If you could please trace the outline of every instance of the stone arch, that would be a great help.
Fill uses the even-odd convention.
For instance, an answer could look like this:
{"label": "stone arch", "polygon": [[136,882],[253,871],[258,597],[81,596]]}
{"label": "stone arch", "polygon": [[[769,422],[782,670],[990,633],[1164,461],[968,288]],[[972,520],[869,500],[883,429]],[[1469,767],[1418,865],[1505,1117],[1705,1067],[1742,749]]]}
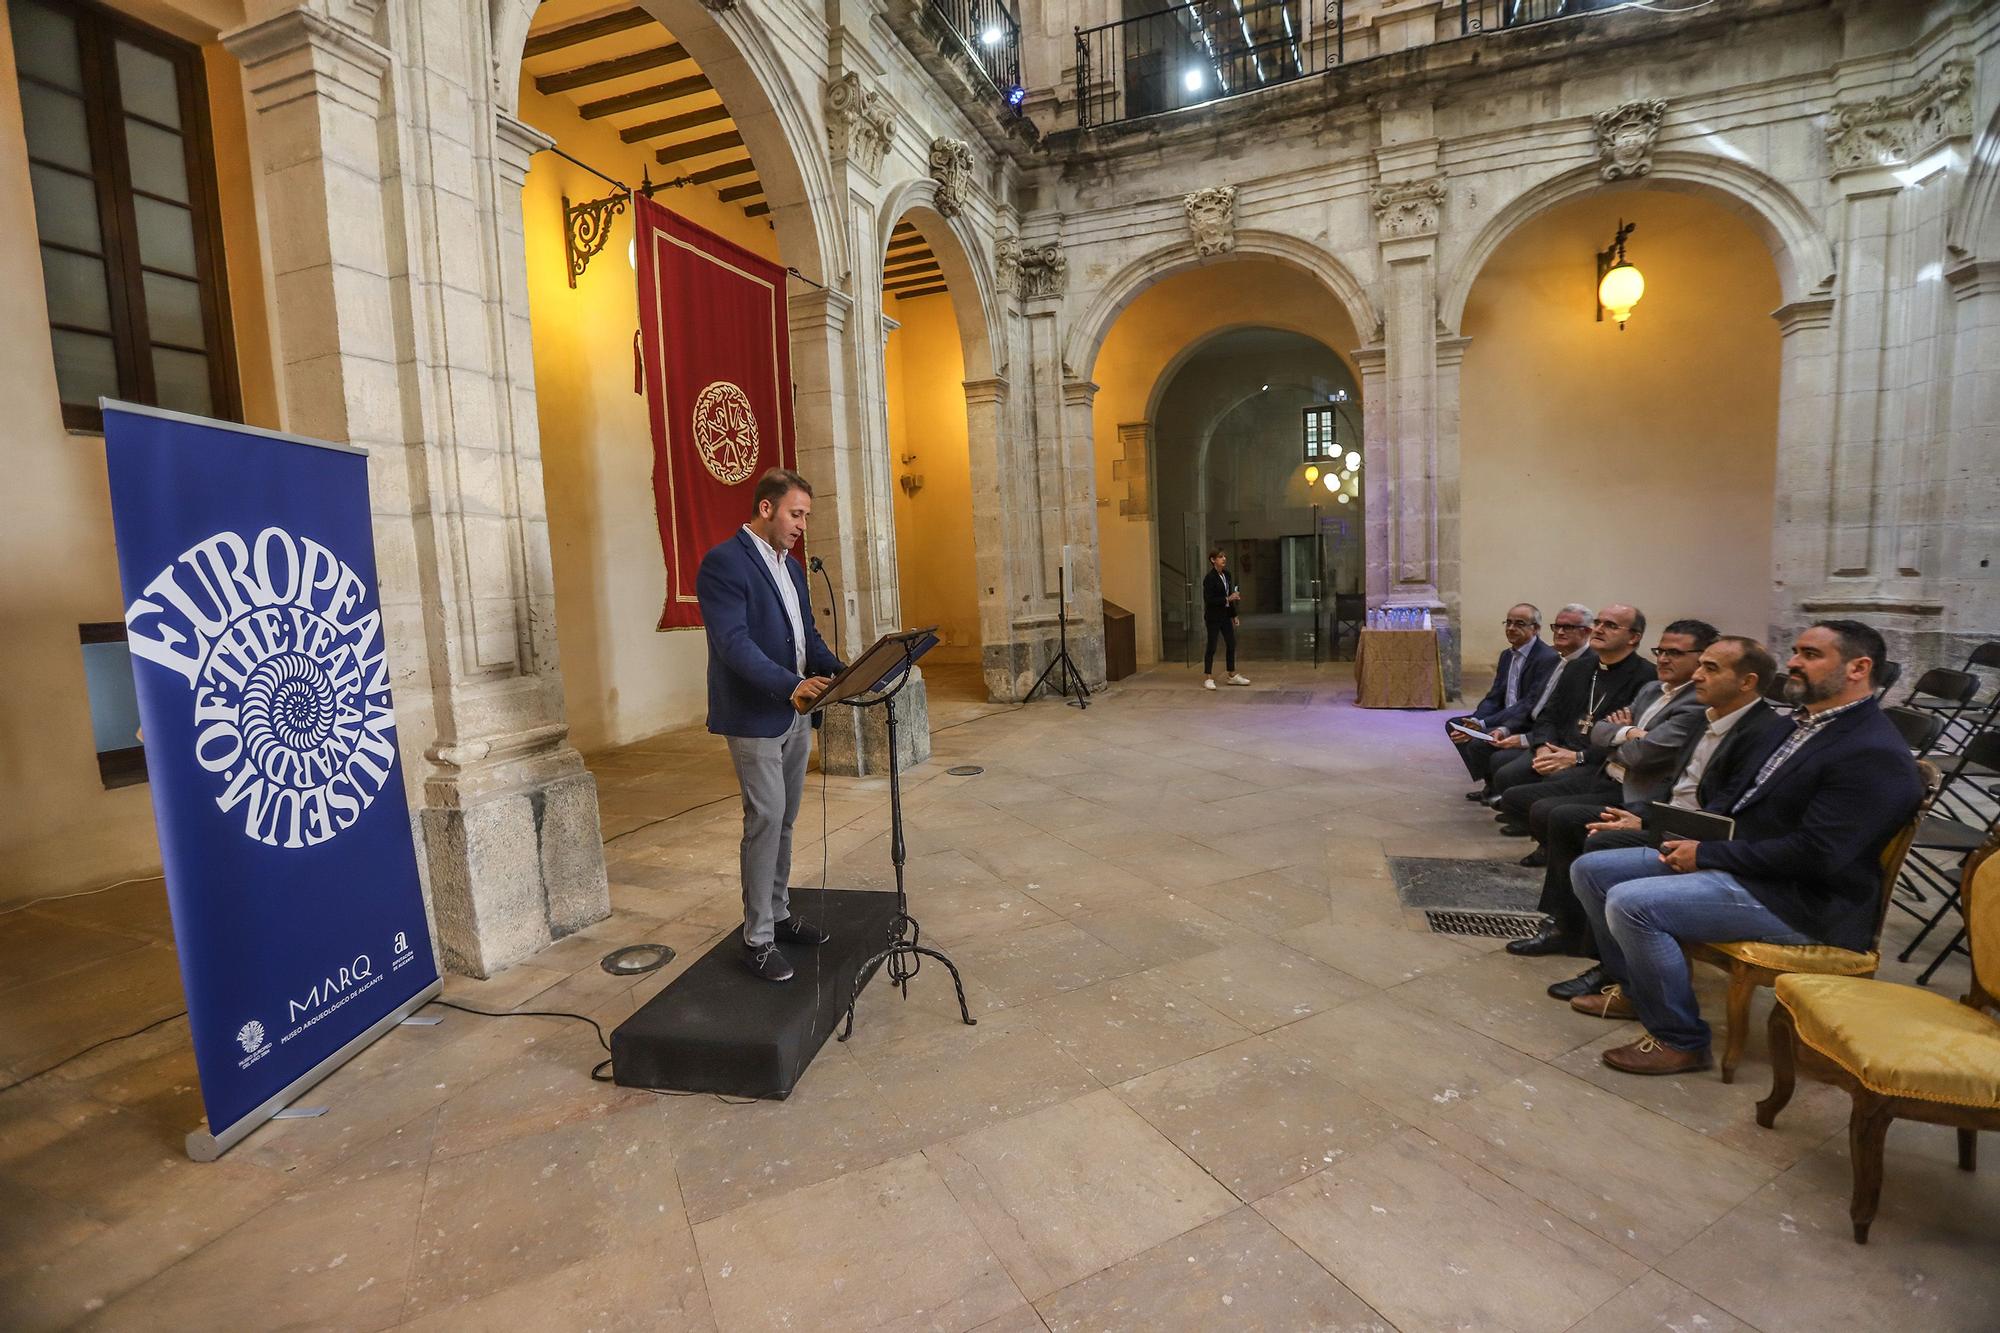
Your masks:
{"label": "stone arch", "polygon": [[1950,253],[2000,261],[2000,108],[1996,110],[1988,124],[1976,140],[1968,167],[1967,178],[1948,223],[1946,241]]}
{"label": "stone arch", "polygon": [[1785,305],[1830,291],[1835,273],[1832,249],[1821,227],[1795,195],[1782,184],[1745,164],[1707,154],[1665,149],[1655,154],[1653,171],[1639,181],[1603,182],[1596,162],[1575,166],[1521,193],[1500,209],[1480,228],[1459,256],[1439,294],[1439,322],[1446,331],[1459,331],[1467,300],[1487,260],[1517,228],[1559,203],[1588,193],[1656,189],[1702,194],[1745,219],[1765,242],[1775,264]]}
{"label": "stone arch", "polygon": [[[1191,240],[1152,252],[1127,265],[1100,290],[1071,327],[1063,362],[1070,377],[1088,379],[1103,341],[1124,309],[1146,290],[1163,279],[1204,264],[1227,262],[1230,256],[1206,258],[1197,255]],[[1380,320],[1365,289],[1339,261],[1314,245],[1290,235],[1253,229],[1238,229],[1231,255],[1275,258],[1319,281],[1339,302],[1361,340],[1371,340]]]}
{"label": "stone arch", "polygon": [[[1238,322],[1209,330],[1191,341],[1171,358],[1162,369],[1149,394],[1144,419],[1150,422],[1157,419],[1163,395],[1175,377],[1195,355],[1223,336],[1247,330],[1280,327],[1274,325],[1251,322]],[[1360,370],[1354,363],[1350,354],[1328,344],[1311,334],[1292,329],[1282,329],[1324,346],[1349,372],[1356,386],[1355,406],[1359,406]]]}
{"label": "stone arch", "polygon": [[[723,99],[764,184],[783,259],[817,282],[834,287],[850,269],[841,227],[834,213],[824,137],[810,108],[783,61],[763,19],[742,6],[717,14],[695,0],[638,0],[685,47]],[[539,0],[495,0],[492,19],[494,97],[501,112],[516,113],[524,45]]]}
{"label": "stone arch", "polygon": [[914,221],[932,248],[950,291],[964,354],[966,380],[986,380],[996,374],[993,349],[1001,344],[996,321],[999,307],[992,269],[963,213],[948,219],[935,209],[937,180],[917,177],[889,189],[878,214],[871,280],[877,281],[894,226],[906,215],[914,215]]}

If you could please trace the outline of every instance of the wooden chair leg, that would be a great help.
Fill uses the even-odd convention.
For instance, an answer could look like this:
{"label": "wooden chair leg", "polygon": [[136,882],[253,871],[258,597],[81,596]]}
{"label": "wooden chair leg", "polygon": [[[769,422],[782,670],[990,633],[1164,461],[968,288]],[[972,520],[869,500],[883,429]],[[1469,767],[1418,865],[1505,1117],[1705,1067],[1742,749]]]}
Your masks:
{"label": "wooden chair leg", "polygon": [[1972,1172],[1976,1171],[1976,1157],[1977,1131],[1969,1128],[1959,1128],[1957,1132],[1958,1142],[1958,1164],[1961,1170]]}
{"label": "wooden chair leg", "polygon": [[1883,1157],[1887,1130],[1894,1116],[1881,1097],[1858,1089],[1854,1095],[1849,1127],[1853,1185],[1850,1214],[1855,1242],[1865,1244],[1877,1210],[1883,1179]]}
{"label": "wooden chair leg", "polygon": [[1756,1105],[1756,1122],[1764,1128],[1773,1128],[1777,1115],[1789,1102],[1794,1093],[1796,1074],[1796,1029],[1789,1010],[1782,1004],[1774,1004],[1767,1025],[1773,1075],[1773,1085],[1770,1094]]}
{"label": "wooden chair leg", "polygon": [[1756,988],[1755,977],[1738,967],[1731,967],[1727,1000],[1727,1027],[1724,1051],[1720,1065],[1722,1082],[1733,1083],[1734,1074],[1746,1042],[1751,1002]]}

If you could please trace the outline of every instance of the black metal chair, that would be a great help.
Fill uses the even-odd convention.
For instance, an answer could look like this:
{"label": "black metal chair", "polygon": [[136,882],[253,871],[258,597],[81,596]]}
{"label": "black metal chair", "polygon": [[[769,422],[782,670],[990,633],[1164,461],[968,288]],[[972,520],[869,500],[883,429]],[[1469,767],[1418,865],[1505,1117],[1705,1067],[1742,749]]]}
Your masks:
{"label": "black metal chair", "polygon": [[1897,728],[1906,743],[1915,755],[1922,756],[1935,744],[1945,725],[1943,719],[1933,714],[1901,706],[1884,709],[1884,714]]}
{"label": "black metal chair", "polygon": [[1901,706],[1905,709],[1937,717],[1940,721],[1940,737],[1960,720],[1981,687],[1981,679],[1973,673],[1945,668],[1931,668],[1920,676]]}
{"label": "black metal chair", "polygon": [[1900,681],[1903,669],[1900,663],[1890,660],[1885,660],[1875,668],[1873,689],[1875,698],[1879,701]]}
{"label": "black metal chair", "polygon": [[[1990,697],[1982,705],[1974,699],[1953,707],[1948,699],[1906,701],[1907,705],[1930,711],[1950,711],[1955,715],[1948,721],[1942,742],[1962,743],[1975,733],[2000,722],[2000,680],[1996,680]],[[1978,677],[1977,673],[1983,670],[2000,676],[2000,640],[1991,640],[1974,647],[1958,674]]]}
{"label": "black metal chair", "polygon": [[1357,653],[1360,634],[1365,624],[1367,611],[1365,593],[1335,593],[1333,599],[1334,606],[1329,636],[1331,649],[1337,657],[1343,633],[1352,633],[1354,646]]}
{"label": "black metal chair", "polygon": [[[1948,913],[1959,910],[1963,859],[1978,848],[2000,827],[2000,793],[1993,784],[1994,775],[2000,772],[2000,731],[1988,730],[1974,735],[1944,778],[1937,800],[1920,824],[1903,868],[1902,884],[1913,892],[1897,895],[1895,905],[1924,924],[1898,957],[1906,963]],[[1960,941],[1954,937],[1917,979],[1925,985]],[[1930,891],[1940,895],[1935,907],[1927,914],[1911,904],[1911,900],[1930,906]]]}

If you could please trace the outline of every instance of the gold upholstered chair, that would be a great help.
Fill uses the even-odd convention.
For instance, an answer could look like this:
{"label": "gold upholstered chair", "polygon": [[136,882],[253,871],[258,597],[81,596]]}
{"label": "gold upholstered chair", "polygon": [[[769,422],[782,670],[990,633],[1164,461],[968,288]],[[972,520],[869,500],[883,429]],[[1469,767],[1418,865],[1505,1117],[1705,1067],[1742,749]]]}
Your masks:
{"label": "gold upholstered chair", "polygon": [[1959,1002],[1919,987],[1854,977],[1796,974],[1779,977],[1769,1027],[1774,1077],[1772,1092],[1757,1108],[1758,1123],[1769,1129],[1792,1095],[1796,1072],[1845,1088],[1852,1098],[1849,1139],[1854,1183],[1850,1212],[1855,1240],[1865,1244],[1880,1198],[1885,1137],[1892,1120],[1906,1118],[1957,1128],[1959,1168],[1976,1169],[1976,1132],[2000,1130],[2000,1022],[1990,1012],[2000,1004],[2000,857],[2000,840],[1990,841],[1968,860],[1961,881],[1973,975],[1969,993]]}
{"label": "gold upholstered chair", "polygon": [[1691,964],[1699,960],[1722,968],[1729,975],[1725,1044],[1720,1066],[1722,1081],[1731,1084],[1747,1038],[1751,1002],[1757,987],[1771,987],[1779,977],[1793,972],[1855,977],[1872,977],[1880,964],[1880,936],[1892,895],[1919,824],[1934,801],[1942,782],[1939,768],[1927,761],[1918,761],[1924,796],[1915,817],[1885,848],[1881,857],[1881,895],[1876,915],[1873,944],[1863,953],[1827,945],[1785,945],[1759,941],[1699,942],[1685,945]]}

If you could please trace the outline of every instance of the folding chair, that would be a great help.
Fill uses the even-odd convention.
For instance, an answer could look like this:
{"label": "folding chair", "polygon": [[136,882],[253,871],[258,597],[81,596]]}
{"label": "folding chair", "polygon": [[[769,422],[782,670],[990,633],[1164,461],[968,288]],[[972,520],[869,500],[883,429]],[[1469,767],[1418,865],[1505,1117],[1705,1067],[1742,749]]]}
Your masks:
{"label": "folding chair", "polygon": [[[1905,709],[1937,717],[1940,721],[1940,736],[1958,723],[1981,687],[1981,679],[1972,673],[1944,668],[1932,668],[1921,675],[1901,706]],[[1929,752],[1928,746],[1920,754]]]}
{"label": "folding chair", "polygon": [[[1929,904],[1927,889],[1937,892],[1941,899],[1928,917],[1899,895],[1895,904],[1924,924],[1899,956],[1906,963],[1948,913],[1960,910],[1960,890],[1964,858],[1984,844],[2000,824],[2000,795],[1993,786],[1993,775],[2000,770],[2000,731],[1988,730],[1974,735],[1945,777],[1936,802],[1920,824],[1903,868],[1902,881],[1921,903]],[[1919,984],[1925,984],[1960,941],[1954,938],[1919,977]]]}
{"label": "folding chair", "polygon": [[1923,756],[1933,747],[1944,730],[1945,722],[1941,717],[1925,712],[1900,706],[1883,709],[1885,716],[1895,725],[1905,742],[1916,756]]}

